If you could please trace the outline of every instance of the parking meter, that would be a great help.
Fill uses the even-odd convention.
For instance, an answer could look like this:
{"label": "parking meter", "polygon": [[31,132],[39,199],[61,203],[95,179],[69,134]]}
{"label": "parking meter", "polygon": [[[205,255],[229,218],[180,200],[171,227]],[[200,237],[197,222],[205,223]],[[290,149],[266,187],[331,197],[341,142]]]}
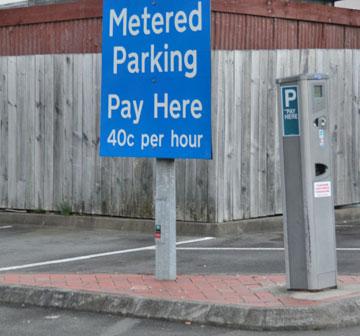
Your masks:
{"label": "parking meter", "polygon": [[287,280],[287,288],[293,290],[319,290],[337,287],[337,270],[334,205],[331,161],[331,143],[329,125],[329,112],[328,99],[329,95],[328,76],[321,74],[312,74],[280,79],[277,80],[278,88],[278,100],[281,137],[280,141],[283,190],[284,233]]}

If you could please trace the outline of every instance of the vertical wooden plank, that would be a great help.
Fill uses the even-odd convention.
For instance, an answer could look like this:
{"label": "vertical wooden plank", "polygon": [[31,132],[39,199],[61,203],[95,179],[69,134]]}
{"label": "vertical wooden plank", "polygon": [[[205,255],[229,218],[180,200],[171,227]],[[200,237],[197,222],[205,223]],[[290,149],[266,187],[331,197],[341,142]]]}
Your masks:
{"label": "vertical wooden plank", "polygon": [[73,55],[62,55],[63,77],[62,89],[63,123],[62,127],[63,137],[62,157],[63,158],[62,165],[63,172],[62,191],[62,201],[68,205],[72,205],[72,147],[73,133],[72,129],[73,117],[73,91],[74,93],[73,84],[74,64],[73,59]]}
{"label": "vertical wooden plank", "polygon": [[252,114],[251,105],[251,85],[250,87],[252,72],[251,66],[252,58],[252,51],[244,51],[244,63],[242,77],[243,84],[242,97],[242,102],[241,106],[242,112],[241,137],[241,207],[243,214],[243,218],[250,218],[251,214],[251,189],[252,187],[250,179],[251,170],[250,159],[251,137],[251,112]]}
{"label": "vertical wooden plank", "polygon": [[332,144],[332,157],[333,179],[334,179],[333,184],[335,200],[335,205],[337,201],[337,152],[336,148],[338,139],[337,138],[337,119],[339,98],[338,94],[339,82],[338,84],[339,70],[339,66],[337,56],[337,50],[330,50],[327,56],[329,60],[329,74],[330,78],[329,83],[329,91],[331,92],[331,96],[329,98],[329,115],[330,123],[329,125]]}
{"label": "vertical wooden plank", "polygon": [[353,182],[354,188],[354,198],[351,203],[360,203],[360,50],[353,50],[353,70],[352,74],[353,88],[353,104],[352,108],[353,120],[352,130],[353,134],[351,141],[352,141],[352,162],[350,168],[354,170]]}
{"label": "vertical wooden plank", "polygon": [[133,212],[135,216],[141,213],[142,212],[141,203],[142,198],[143,200],[143,195],[141,195],[142,189],[142,185],[140,181],[142,177],[142,172],[144,171],[143,167],[145,166],[145,159],[134,159],[133,162],[133,192]]}
{"label": "vertical wooden plank", "polygon": [[24,110],[28,108],[27,96],[29,92],[27,85],[26,60],[25,56],[16,57],[16,111],[17,116],[16,135],[16,150],[15,155],[17,156],[16,163],[16,206],[20,209],[25,209],[26,205],[26,197],[31,197],[26,192],[26,170],[29,169],[30,160],[28,141],[32,141],[29,136],[31,130],[27,129],[27,124],[28,114],[23,113]]}
{"label": "vertical wooden plank", "polygon": [[54,55],[54,118],[53,151],[54,155],[53,159],[54,167],[53,182],[54,204],[55,209],[59,210],[64,204],[63,182],[65,178],[65,172],[64,167],[65,163],[64,152],[65,141],[64,136],[64,87],[64,60],[62,55]]}
{"label": "vertical wooden plank", "polygon": [[92,98],[93,92],[92,93],[93,79],[93,59],[91,54],[83,54],[83,64],[84,68],[82,81],[83,81],[83,134],[83,151],[82,155],[83,163],[83,189],[84,211],[89,214],[93,213],[93,208],[95,188],[95,153],[92,142],[95,128],[95,117],[93,114]]}
{"label": "vertical wooden plank", "polygon": [[38,209],[44,209],[44,190],[45,162],[45,79],[44,68],[45,64],[43,55],[35,56],[35,127],[34,159],[34,207]]}
{"label": "vertical wooden plank", "polygon": [[316,49],[310,49],[308,55],[308,71],[309,73],[313,73],[316,72]]}
{"label": "vertical wooden plank", "polygon": [[17,203],[17,140],[16,140],[18,132],[17,131],[17,111],[16,78],[16,57],[9,57],[8,60],[8,88],[7,86],[8,98],[7,102],[8,120],[9,124],[8,129],[8,191],[9,207],[14,208],[18,208]]}
{"label": "vertical wooden plank", "polygon": [[[135,180],[134,172],[134,168],[135,160],[131,158],[130,159],[126,159],[124,162],[124,166],[123,171],[125,183],[123,187],[123,192],[122,192],[125,199],[125,203],[124,203],[126,216],[130,216],[130,217],[134,216],[134,202],[135,204],[134,195],[134,178]],[[131,190],[131,194],[128,194],[128,190]]]}
{"label": "vertical wooden plank", "polygon": [[211,115],[212,117],[212,137],[213,159],[207,163],[208,171],[208,196],[207,203],[208,221],[215,222],[217,218],[217,190],[218,186],[217,171],[218,158],[217,137],[217,116],[218,112],[217,107],[218,91],[217,93],[218,78],[217,74],[218,62],[218,52],[213,50],[212,53],[212,66],[211,71],[212,85],[211,89],[212,105]]}
{"label": "vertical wooden plank", "polygon": [[[25,161],[25,177],[24,181],[25,187],[25,209],[33,209],[39,207],[36,203],[35,190],[35,140],[36,142],[35,135],[36,131],[35,120],[36,108],[35,104],[36,98],[36,79],[35,68],[36,70],[35,56],[24,56],[25,67],[24,69],[26,81],[26,93],[24,98],[25,104],[24,108],[20,112],[24,121],[23,125],[24,129],[24,136],[26,133],[25,145],[24,143]],[[19,92],[19,95],[24,95],[24,92]]]}
{"label": "vertical wooden plank", "polygon": [[301,74],[300,67],[300,50],[291,50],[289,51],[291,75],[293,76]]}
{"label": "vertical wooden plank", "polygon": [[119,171],[121,172],[120,181],[120,196],[121,194],[120,203],[120,213],[124,216],[132,217],[134,212],[133,207],[133,178],[134,180],[133,171],[133,159],[127,158],[125,159],[121,159],[120,163]]}
{"label": "vertical wooden plank", "polygon": [[113,216],[117,216],[121,215],[119,211],[120,203],[120,188],[117,186],[121,183],[120,176],[122,172],[115,168],[117,164],[121,159],[115,158],[101,158],[101,202],[102,212],[106,211]]}
{"label": "vertical wooden plank", "polygon": [[100,130],[100,111],[101,71],[101,64],[100,59],[97,54],[92,54],[93,64],[92,73],[93,71],[93,85],[92,106],[93,108],[92,113],[92,117],[94,120],[94,127],[92,139],[92,145],[94,154],[95,176],[95,185],[94,187],[95,191],[93,203],[93,209],[94,213],[98,214],[102,214],[102,208],[101,185],[102,177],[101,173],[102,161],[99,154]]}
{"label": "vertical wooden plank", "polygon": [[[114,186],[114,189],[117,182],[118,176],[117,176],[119,172],[113,168],[116,159],[114,158],[103,157],[99,159],[101,163],[100,166],[100,171],[96,173],[100,173],[100,188],[99,192],[101,199],[100,208],[101,206],[101,213],[103,214],[118,215],[116,208],[118,208],[118,202],[116,201],[112,200],[112,196],[111,191]],[[117,193],[114,193],[115,200],[118,198]]]}
{"label": "vertical wooden plank", "polygon": [[[281,78],[285,77],[290,76],[289,51],[285,50],[278,50],[276,57],[277,57],[276,64],[277,64],[276,69],[276,78]],[[283,211],[282,200],[282,177],[280,160],[275,162],[275,186],[276,184],[275,193],[275,197],[278,202],[276,211],[280,213]],[[299,72],[308,71],[304,69],[307,67],[308,55],[307,50],[305,53],[301,53],[300,61],[303,66]],[[280,141],[279,132],[275,136],[275,151],[280,153]],[[275,121],[277,125],[280,112],[276,103],[276,116]]]}
{"label": "vertical wooden plank", "polygon": [[300,51],[300,73],[303,74],[310,73],[314,71],[315,71],[315,58],[313,58],[313,55],[316,55],[309,49],[305,49]]}
{"label": "vertical wooden plank", "polygon": [[316,72],[321,73],[326,73],[325,66],[326,68],[326,60],[323,60],[328,57],[326,57],[327,53],[324,53],[324,50],[320,49],[316,50],[315,51],[315,62]]}
{"label": "vertical wooden plank", "polygon": [[288,55],[287,50],[277,50],[277,72],[276,77],[279,78],[286,77],[287,75],[286,71],[287,72],[286,68],[288,67],[287,58],[288,60],[287,55]]}
{"label": "vertical wooden plank", "polygon": [[[282,213],[282,186],[281,177],[280,154],[280,143],[278,123],[279,114],[277,100],[277,90],[275,96],[274,113],[274,117],[273,121],[274,125],[274,135],[273,141],[274,149],[274,157],[275,159],[273,163],[274,165],[273,170],[274,168],[273,184],[274,182],[274,202],[275,200],[274,207],[275,213]],[[280,78],[280,71],[279,58],[280,60],[279,50],[275,50],[273,57],[274,57],[273,61],[274,65],[273,66],[274,78]]]}
{"label": "vertical wooden plank", "polygon": [[250,166],[250,183],[251,187],[250,192],[250,211],[251,217],[255,217],[259,216],[259,159],[258,161],[259,155],[259,99],[260,93],[259,89],[260,83],[260,51],[252,51],[251,53],[252,57],[251,62],[251,96],[250,100],[251,108],[251,123]]}
{"label": "vertical wooden plank", "polygon": [[80,213],[84,212],[82,191],[83,177],[83,162],[82,158],[83,142],[83,70],[83,59],[82,55],[74,55],[73,60],[74,63],[73,68],[74,73],[73,76],[73,103],[72,126],[72,197],[73,211]]}
{"label": "vertical wooden plank", "polygon": [[216,166],[217,192],[217,222],[224,222],[224,156],[224,113],[223,109],[224,101],[224,76],[223,72],[225,60],[223,51],[217,51],[217,91],[216,114],[217,119],[216,124],[216,140],[217,159]]}
{"label": "vertical wooden plank", "polygon": [[54,55],[46,55],[44,59],[44,83],[45,87],[44,102],[44,160],[45,164],[44,179],[44,204],[43,206],[45,210],[55,210],[54,195],[54,124],[57,113],[54,103],[55,102],[54,97],[55,93],[54,84]]}
{"label": "vertical wooden plank", "polygon": [[[146,197],[145,201],[146,203],[146,213],[145,211],[146,218],[154,218],[155,216],[155,207],[153,195],[154,195],[154,191],[155,169],[155,160],[148,159],[147,158],[145,167],[146,171],[144,175],[142,180],[142,184],[146,190]],[[175,176],[175,189],[176,187],[176,175]],[[175,215],[175,220],[176,218],[176,213]],[[175,169],[175,174],[176,174],[176,170]],[[176,198],[176,193],[175,196]]]}
{"label": "vertical wooden plank", "polygon": [[234,51],[234,118],[233,122],[234,128],[234,156],[233,163],[234,167],[232,183],[233,183],[232,197],[233,201],[233,219],[241,219],[243,216],[243,210],[241,207],[241,172],[242,150],[241,152],[242,144],[242,125],[244,116],[244,112],[242,108],[243,100],[243,83],[242,79],[244,68],[244,52],[240,51]]}
{"label": "vertical wooden plank", "polygon": [[0,163],[0,207],[4,208],[8,207],[8,129],[9,125],[8,110],[8,57],[0,57]]}
{"label": "vertical wooden plank", "polygon": [[224,84],[224,106],[223,110],[224,118],[224,122],[223,126],[224,130],[224,177],[223,181],[224,189],[224,196],[223,200],[224,204],[224,221],[229,221],[233,219],[233,175],[234,153],[234,111],[234,107],[235,103],[234,98],[234,51],[226,51],[224,54]]}
{"label": "vertical wooden plank", "polygon": [[206,222],[208,221],[208,161],[204,160],[196,160],[196,196],[195,203],[197,207],[196,219],[197,221]]}
{"label": "vertical wooden plank", "polygon": [[119,158],[113,158],[115,159],[107,158],[103,158],[102,167],[102,202],[108,207],[111,214],[118,216],[123,216],[121,211],[122,201],[122,179],[123,159]]}
{"label": "vertical wooden plank", "polygon": [[[282,213],[282,184],[281,173],[280,150],[280,140],[278,124],[279,124],[279,117],[280,111],[278,110],[277,97],[276,95],[276,101],[274,111],[274,123],[276,132],[274,134],[274,147],[275,157],[277,158],[274,162],[274,183],[275,213]],[[277,50],[274,56],[275,69],[274,70],[276,80],[281,77],[281,61],[285,52]]]}
{"label": "vertical wooden plank", "polygon": [[258,107],[259,112],[258,129],[258,166],[258,202],[259,215],[262,216],[269,215],[267,195],[267,172],[268,168],[267,163],[267,137],[266,137],[268,126],[267,122],[268,120],[268,89],[269,81],[268,74],[269,52],[266,50],[261,50],[259,57],[259,75],[258,100],[259,98]]}
{"label": "vertical wooden plank", "polygon": [[[116,162],[122,159],[104,157],[100,159],[100,167],[101,171],[100,182],[101,208],[101,213],[104,214],[116,215],[120,215],[119,210],[120,197],[118,189],[118,183],[119,185],[121,171],[115,168]],[[101,66],[102,58],[101,53],[95,56],[98,68],[96,73],[97,81],[99,81],[98,86],[101,82]],[[100,97],[98,97],[98,101],[96,104],[98,112],[98,123],[100,116]],[[100,127],[100,123],[99,125],[96,127]],[[99,156],[99,150],[97,154]],[[111,191],[114,190],[114,193]]]}
{"label": "vertical wooden plank", "polygon": [[153,209],[153,184],[154,174],[151,159],[134,159],[133,166],[133,182],[134,208],[134,212],[136,217],[145,218],[151,218],[154,216]]}
{"label": "vertical wooden plank", "polygon": [[344,136],[346,131],[345,128],[345,121],[343,116],[345,105],[344,79],[345,65],[344,50],[335,50],[332,54],[332,61],[335,66],[335,76],[333,84],[334,90],[331,90],[332,94],[333,102],[330,106],[330,108],[334,109],[332,115],[336,115],[333,134],[334,142],[334,149],[335,167],[334,172],[336,177],[335,190],[335,200],[336,204],[344,204],[344,196],[346,192],[345,173],[345,146]]}
{"label": "vertical wooden plank", "polygon": [[344,129],[344,148],[345,168],[343,174],[344,174],[345,188],[344,194],[342,198],[343,200],[343,204],[351,204],[355,198],[355,190],[353,181],[355,181],[355,168],[353,163],[354,157],[353,158],[354,151],[352,147],[353,143],[352,139],[355,135],[353,132],[353,127],[355,120],[354,115],[352,111],[354,97],[353,94],[354,93],[353,86],[353,54],[352,50],[345,50],[344,53],[345,70],[343,78],[344,78],[344,107],[343,111]]}
{"label": "vertical wooden plank", "polygon": [[196,196],[196,161],[194,160],[186,160],[185,177],[186,175],[185,197],[185,219],[186,221],[190,221],[194,218],[195,221],[197,211],[195,202]]}
{"label": "vertical wooden plank", "polygon": [[184,160],[176,160],[176,207],[177,213],[176,215],[178,220],[184,221],[185,219],[185,186],[186,182],[185,181],[185,177],[186,161]]}
{"label": "vertical wooden plank", "polygon": [[267,120],[266,122],[267,126],[265,130],[266,138],[266,187],[267,209],[268,214],[276,214],[280,206],[281,200],[276,198],[280,195],[280,190],[276,191],[276,189],[281,187],[276,185],[276,164],[279,165],[280,159],[280,151],[276,148],[279,137],[278,120],[276,105],[277,105],[276,78],[276,50],[271,51],[269,51],[268,68],[268,79],[267,88],[268,92],[267,103]]}

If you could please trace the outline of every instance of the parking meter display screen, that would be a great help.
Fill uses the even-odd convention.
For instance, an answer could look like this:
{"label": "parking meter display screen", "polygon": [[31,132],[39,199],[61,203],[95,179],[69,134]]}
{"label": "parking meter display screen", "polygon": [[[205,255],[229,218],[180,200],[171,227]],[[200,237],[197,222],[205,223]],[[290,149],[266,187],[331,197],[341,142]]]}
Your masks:
{"label": "parking meter display screen", "polygon": [[323,86],[321,85],[315,85],[314,88],[314,95],[316,98],[320,98],[323,97]]}

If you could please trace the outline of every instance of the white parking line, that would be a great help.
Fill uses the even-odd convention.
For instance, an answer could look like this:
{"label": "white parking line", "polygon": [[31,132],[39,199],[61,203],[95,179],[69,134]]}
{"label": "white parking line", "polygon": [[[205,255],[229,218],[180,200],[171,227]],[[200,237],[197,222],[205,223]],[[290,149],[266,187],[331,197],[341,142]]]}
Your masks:
{"label": "white parking line", "polygon": [[207,241],[215,239],[214,237],[206,237],[197,239],[189,240],[178,242],[176,244],[177,246],[187,244],[200,242]]}
{"label": "white parking line", "polygon": [[9,225],[7,226],[0,226],[0,230],[3,229],[9,229],[13,227],[14,226]]}
{"label": "white parking line", "polygon": [[[265,251],[263,252],[270,251],[284,251],[284,248],[272,248],[258,247],[254,248],[248,247],[243,248],[231,247],[179,247],[181,248],[177,248],[177,250],[190,251],[243,251],[247,252],[258,251]],[[360,251],[360,248],[337,248],[337,251],[348,252],[355,252]]]}
{"label": "white parking line", "polygon": [[[43,266],[58,264],[87,260],[97,258],[124,254],[144,251],[149,250],[154,250],[156,246],[152,244],[152,246],[143,247],[116,251],[94,254],[83,256],[53,260],[41,262],[27,264],[15,266],[12,266],[0,268],[0,272],[9,271],[32,268],[36,267]],[[176,245],[182,245],[192,243],[201,242],[214,239],[213,237],[206,237],[202,238],[177,242]]]}
{"label": "white parking line", "polygon": [[[11,271],[31,268],[50,265],[66,263],[78,261],[88,260],[96,258],[132,253],[150,250],[154,250],[156,246],[152,245],[153,246],[149,246],[131,249],[121,250],[102,253],[88,255],[69,258],[60,259],[41,262],[27,264],[0,268],[0,272]],[[184,251],[234,251],[253,252],[262,251],[266,252],[273,251],[283,251],[285,248],[267,247],[199,247],[177,247],[177,250]],[[179,246],[192,243],[197,243],[211,240],[216,239],[213,237],[206,237],[202,238],[177,242],[176,245]],[[337,248],[337,251],[350,252],[356,252],[360,251],[360,248]],[[5,228],[12,228],[10,226]],[[0,227],[1,229],[6,227]]]}
{"label": "white parking line", "polygon": [[246,248],[226,247],[180,247],[182,248],[177,248],[177,250],[199,251],[282,251],[285,249],[283,248],[261,248],[263,247],[255,248],[250,248],[252,247]]}
{"label": "white parking line", "polygon": [[356,251],[354,252],[359,251],[360,251],[360,248],[337,248],[337,251],[348,251],[352,252],[350,251]]}

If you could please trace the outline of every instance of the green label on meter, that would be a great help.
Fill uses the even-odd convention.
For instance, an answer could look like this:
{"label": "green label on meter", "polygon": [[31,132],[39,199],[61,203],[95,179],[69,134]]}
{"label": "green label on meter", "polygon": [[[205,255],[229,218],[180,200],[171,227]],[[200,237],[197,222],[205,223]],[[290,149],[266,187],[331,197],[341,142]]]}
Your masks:
{"label": "green label on meter", "polygon": [[299,117],[298,90],[298,86],[286,86],[281,88],[282,113],[283,127],[283,137],[294,136],[300,136]]}

